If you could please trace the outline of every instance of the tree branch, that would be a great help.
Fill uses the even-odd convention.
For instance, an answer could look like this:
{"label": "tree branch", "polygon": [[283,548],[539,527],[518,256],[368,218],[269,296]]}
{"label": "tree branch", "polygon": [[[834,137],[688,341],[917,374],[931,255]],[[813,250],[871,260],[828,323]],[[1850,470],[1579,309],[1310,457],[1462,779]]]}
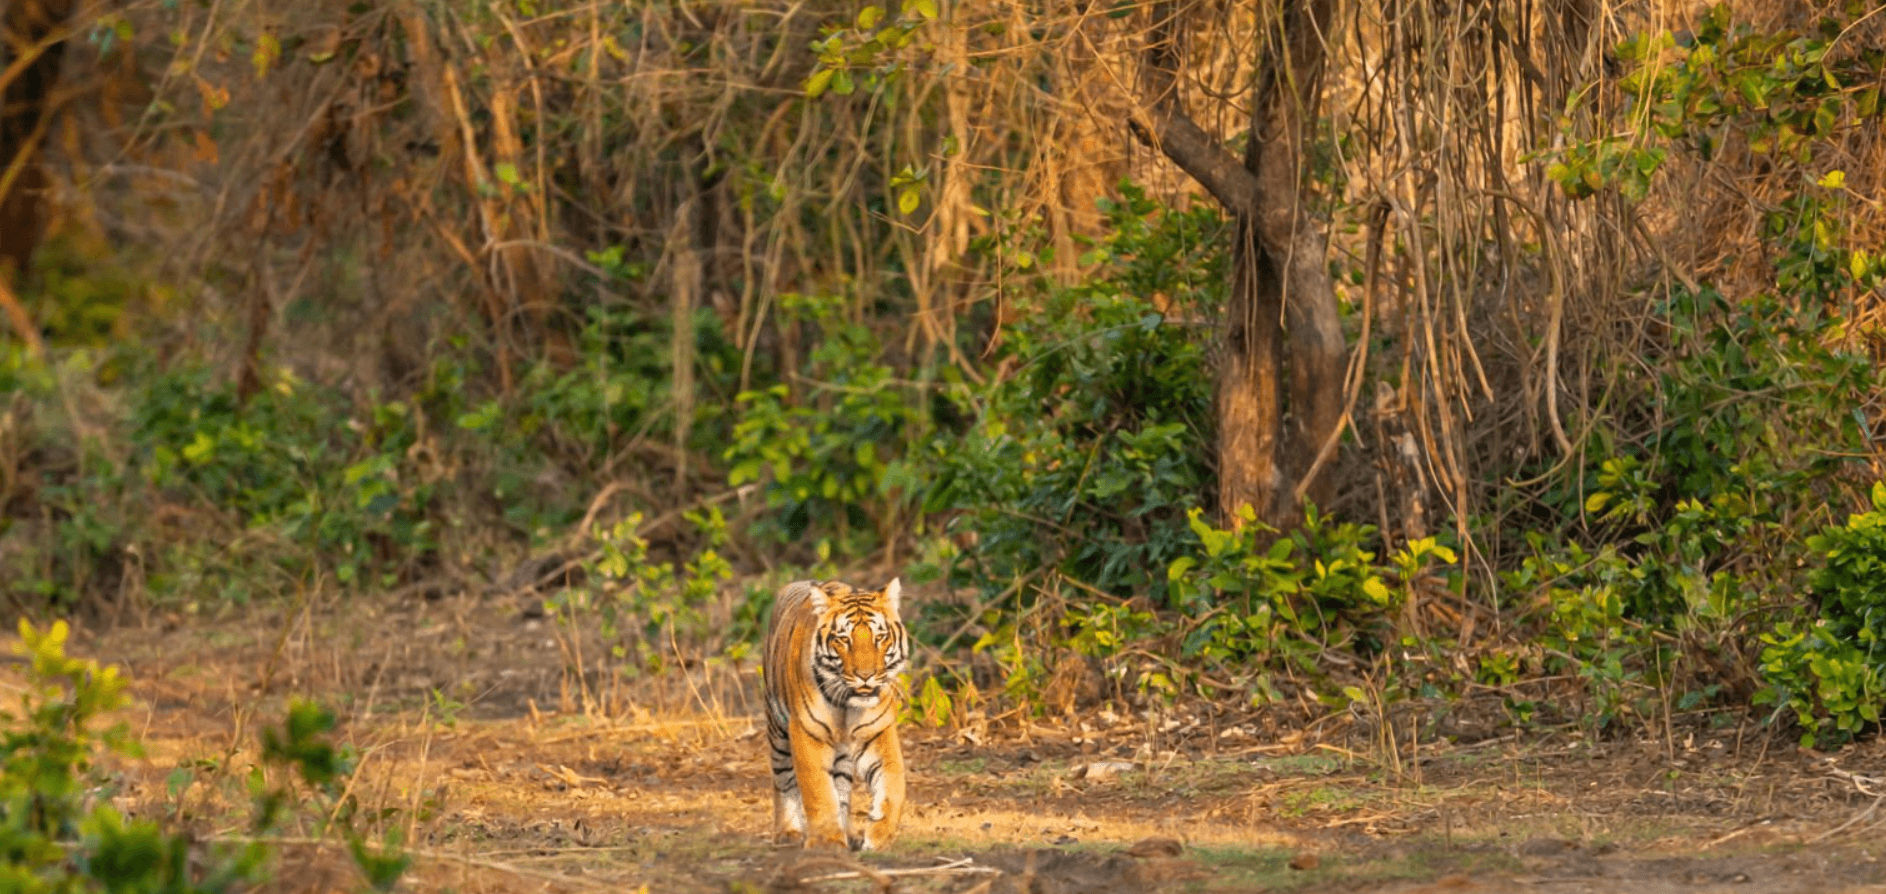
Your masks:
{"label": "tree branch", "polygon": [[1172,0],[1163,0],[1151,8],[1152,23],[1142,69],[1145,99],[1144,110],[1128,121],[1129,130],[1142,142],[1165,155],[1210,192],[1222,204],[1235,214],[1254,210],[1259,193],[1255,177],[1220,141],[1195,123],[1181,108],[1176,85],[1173,23],[1178,13]]}
{"label": "tree branch", "polygon": [[29,312],[13,293],[8,284],[12,265],[0,265],[0,310],[24,345],[28,356],[37,359],[45,358],[45,347],[37,327],[34,323]]}
{"label": "tree branch", "polygon": [[1145,144],[1162,153],[1203,186],[1227,209],[1235,213],[1249,212],[1255,206],[1258,195],[1256,180],[1237,158],[1181,111],[1166,107],[1176,105],[1176,99],[1157,100],[1145,120],[1129,120],[1129,129]]}

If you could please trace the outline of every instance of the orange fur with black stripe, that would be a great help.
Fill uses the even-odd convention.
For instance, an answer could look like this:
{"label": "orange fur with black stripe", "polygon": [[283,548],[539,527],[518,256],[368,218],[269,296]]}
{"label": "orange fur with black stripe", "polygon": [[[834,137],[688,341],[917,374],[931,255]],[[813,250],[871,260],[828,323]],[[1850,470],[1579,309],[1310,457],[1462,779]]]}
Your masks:
{"label": "orange fur with black stripe", "polygon": [[[783,844],[804,840],[806,847],[882,848],[893,839],[905,804],[905,768],[895,722],[903,701],[900,677],[909,658],[908,636],[899,618],[900,582],[894,579],[880,591],[861,591],[841,582],[800,581],[786,585],[777,595],[763,649],[769,756],[775,787],[775,840]],[[868,820],[860,834],[851,834],[852,791],[860,785],[868,794]]]}

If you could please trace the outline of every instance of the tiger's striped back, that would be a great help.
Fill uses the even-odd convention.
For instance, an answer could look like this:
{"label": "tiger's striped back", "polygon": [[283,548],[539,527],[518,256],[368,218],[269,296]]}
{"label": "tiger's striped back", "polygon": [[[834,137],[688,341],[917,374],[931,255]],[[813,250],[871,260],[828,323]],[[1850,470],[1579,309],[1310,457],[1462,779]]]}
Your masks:
{"label": "tiger's striped back", "polygon": [[[770,764],[775,782],[775,838],[783,843],[803,837],[807,846],[883,847],[893,837],[901,815],[905,789],[905,770],[895,724],[902,702],[900,676],[908,662],[909,638],[898,614],[901,586],[895,579],[879,591],[861,591],[839,581],[788,583],[777,595],[762,652]],[[858,783],[869,793],[869,822],[860,836],[850,836],[851,792]]]}

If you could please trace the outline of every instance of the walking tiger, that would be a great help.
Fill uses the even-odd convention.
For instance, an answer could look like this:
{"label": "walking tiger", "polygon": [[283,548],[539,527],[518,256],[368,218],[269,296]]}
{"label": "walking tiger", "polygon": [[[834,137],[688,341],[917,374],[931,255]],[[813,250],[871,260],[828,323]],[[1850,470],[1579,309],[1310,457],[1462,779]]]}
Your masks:
{"label": "walking tiger", "polygon": [[[770,764],[775,788],[774,833],[779,844],[803,840],[805,847],[850,847],[867,850],[885,847],[894,837],[903,810],[906,786],[904,762],[895,724],[902,702],[901,679],[909,654],[908,636],[899,618],[900,582],[896,578],[879,591],[861,591],[838,581],[799,581],[787,585],[778,592],[764,642],[762,660]],[[851,794],[860,782],[868,794],[869,821],[859,836],[850,834]]]}

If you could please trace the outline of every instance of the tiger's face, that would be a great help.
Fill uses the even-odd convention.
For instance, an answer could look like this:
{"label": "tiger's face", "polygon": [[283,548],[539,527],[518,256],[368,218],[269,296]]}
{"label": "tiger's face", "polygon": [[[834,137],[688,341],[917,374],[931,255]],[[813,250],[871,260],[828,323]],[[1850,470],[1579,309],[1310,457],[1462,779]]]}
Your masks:
{"label": "tiger's face", "polygon": [[853,708],[874,707],[895,684],[908,661],[907,635],[897,613],[900,582],[894,580],[881,591],[859,591],[841,583],[827,583],[828,598],[815,646],[814,665],[818,687],[830,704]]}

